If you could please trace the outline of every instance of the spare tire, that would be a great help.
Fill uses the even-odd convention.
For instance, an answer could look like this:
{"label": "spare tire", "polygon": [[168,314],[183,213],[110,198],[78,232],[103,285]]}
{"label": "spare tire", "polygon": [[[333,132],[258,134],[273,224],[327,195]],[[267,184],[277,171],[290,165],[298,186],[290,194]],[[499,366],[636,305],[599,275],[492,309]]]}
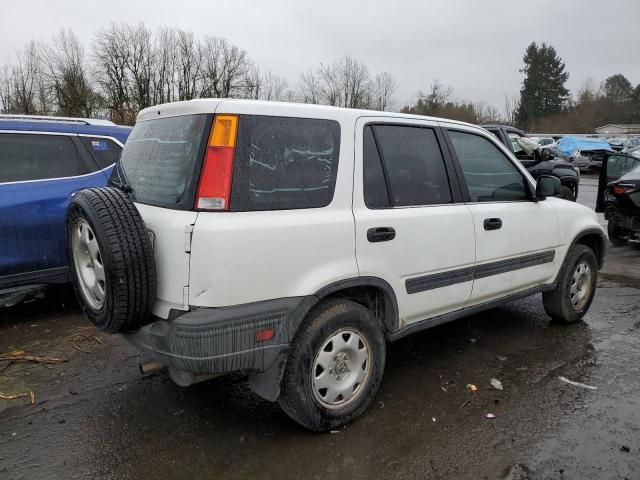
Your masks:
{"label": "spare tire", "polygon": [[149,322],[156,293],[156,272],[152,246],[148,231],[135,205],[123,191],[114,187],[84,189],[73,196],[67,209],[66,222],[67,245],[72,279],[77,298],[85,314],[101,330],[111,333],[126,332],[136,330]]}

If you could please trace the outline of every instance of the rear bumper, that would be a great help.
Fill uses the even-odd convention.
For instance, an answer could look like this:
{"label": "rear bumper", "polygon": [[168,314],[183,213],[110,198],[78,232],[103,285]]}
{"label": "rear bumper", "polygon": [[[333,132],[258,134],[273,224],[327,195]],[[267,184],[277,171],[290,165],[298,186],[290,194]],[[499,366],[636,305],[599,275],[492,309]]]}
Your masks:
{"label": "rear bumper", "polygon": [[613,205],[609,204],[605,209],[604,215],[606,220],[613,223],[619,227],[632,232],[636,234],[640,233],[640,213],[624,211]]}
{"label": "rear bumper", "polygon": [[[228,373],[239,371],[264,372],[271,366],[281,352],[287,349],[297,326],[297,311],[307,297],[292,297],[230,307],[198,309],[184,314],[170,321],[158,320],[145,326],[134,333],[126,334],[125,338],[155,360],[169,367],[199,375],[210,375]],[[272,327],[275,331],[273,338],[267,341],[256,341],[256,333]]]}

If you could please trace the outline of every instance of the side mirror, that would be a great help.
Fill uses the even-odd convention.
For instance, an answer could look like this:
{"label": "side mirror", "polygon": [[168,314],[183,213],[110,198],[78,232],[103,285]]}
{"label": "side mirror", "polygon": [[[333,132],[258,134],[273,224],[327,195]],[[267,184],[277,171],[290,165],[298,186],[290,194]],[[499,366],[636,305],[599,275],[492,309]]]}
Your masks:
{"label": "side mirror", "polygon": [[537,200],[543,200],[547,197],[559,195],[561,184],[560,179],[554,176],[546,175],[540,175],[537,180],[535,194]]}

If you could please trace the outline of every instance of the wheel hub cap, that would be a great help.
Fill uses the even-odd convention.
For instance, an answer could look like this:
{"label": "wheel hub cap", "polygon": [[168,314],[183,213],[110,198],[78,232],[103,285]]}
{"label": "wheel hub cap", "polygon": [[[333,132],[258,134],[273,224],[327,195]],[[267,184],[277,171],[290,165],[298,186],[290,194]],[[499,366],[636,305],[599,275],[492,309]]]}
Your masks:
{"label": "wheel hub cap", "polygon": [[340,330],[332,335],[322,344],[314,360],[311,373],[312,387],[315,398],[323,406],[329,409],[335,409],[342,408],[355,400],[362,391],[370,376],[370,348],[364,336],[355,329],[348,328]]}
{"label": "wheel hub cap", "polygon": [[72,254],[81,294],[83,298],[91,308],[98,310],[103,306],[105,298],[105,272],[101,254],[97,239],[90,225],[84,219],[79,219],[75,224],[72,232]]}
{"label": "wheel hub cap", "polygon": [[579,310],[583,309],[591,297],[592,291],[592,283],[593,273],[590,266],[586,262],[582,262],[577,265],[571,280],[570,293],[570,300],[572,305],[575,310]]}

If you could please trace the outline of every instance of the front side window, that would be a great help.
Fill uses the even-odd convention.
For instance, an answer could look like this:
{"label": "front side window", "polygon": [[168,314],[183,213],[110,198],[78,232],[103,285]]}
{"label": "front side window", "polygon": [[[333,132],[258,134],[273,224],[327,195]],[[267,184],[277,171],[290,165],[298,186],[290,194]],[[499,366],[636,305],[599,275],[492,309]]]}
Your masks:
{"label": "front side window", "polygon": [[461,166],[469,192],[471,202],[520,201],[529,199],[526,184],[526,179],[497,146],[483,136],[459,131],[449,131],[448,133]]}
{"label": "front side window", "polygon": [[0,135],[0,183],[58,178],[76,176],[80,174],[77,151],[73,142],[68,136],[58,135],[21,134],[8,133]]}
{"label": "front side window", "polygon": [[[442,153],[434,129],[415,126],[393,125],[375,125],[365,130],[364,141],[364,157],[365,202],[369,208],[380,208],[386,206],[421,206],[451,203],[452,197]],[[387,197],[381,192],[382,182],[386,179],[380,177],[386,172]],[[377,154],[381,160],[384,170],[379,165]]]}
{"label": "front side window", "polygon": [[231,192],[230,210],[236,211],[277,210],[315,208],[328,206],[333,198],[337,174],[340,140],[340,125],[334,120],[242,115],[239,120],[238,141],[234,158],[234,174]]}

